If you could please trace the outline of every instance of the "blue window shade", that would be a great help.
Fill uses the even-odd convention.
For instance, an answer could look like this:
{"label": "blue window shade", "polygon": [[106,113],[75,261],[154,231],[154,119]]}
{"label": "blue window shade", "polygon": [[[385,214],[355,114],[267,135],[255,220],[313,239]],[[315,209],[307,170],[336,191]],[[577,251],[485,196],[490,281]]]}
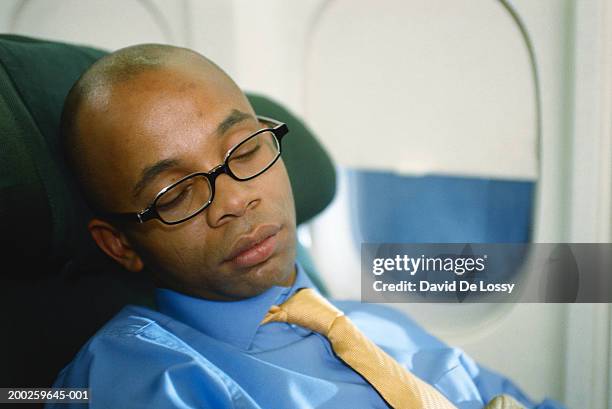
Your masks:
{"label": "blue window shade", "polygon": [[385,172],[349,170],[347,175],[355,238],[357,242],[436,243],[474,243],[529,242],[531,235],[535,182],[447,176],[403,176]]}

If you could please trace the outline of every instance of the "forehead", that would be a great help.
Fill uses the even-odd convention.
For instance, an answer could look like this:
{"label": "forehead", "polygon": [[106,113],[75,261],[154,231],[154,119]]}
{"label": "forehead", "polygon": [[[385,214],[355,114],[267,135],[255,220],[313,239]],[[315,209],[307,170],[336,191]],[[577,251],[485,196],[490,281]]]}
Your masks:
{"label": "forehead", "polygon": [[215,70],[197,67],[183,67],[154,70],[143,73],[132,79],[115,85],[107,94],[103,100],[99,101],[81,115],[80,120],[90,141],[88,148],[98,167],[104,167],[106,182],[124,194],[132,188],[144,168],[158,161],[173,158],[189,161],[207,151],[213,151],[218,143],[215,132],[219,124],[234,110],[254,115],[248,100],[233,82],[223,74]]}
{"label": "forehead", "polygon": [[108,110],[111,114],[110,120],[117,120],[114,125],[119,125],[123,128],[134,127],[138,133],[151,134],[168,126],[176,127],[187,120],[203,127],[213,127],[228,110],[240,108],[251,111],[250,105],[238,87],[226,76],[218,70],[209,67],[182,67],[161,69],[148,71],[129,81],[121,82],[112,88],[109,99]]}

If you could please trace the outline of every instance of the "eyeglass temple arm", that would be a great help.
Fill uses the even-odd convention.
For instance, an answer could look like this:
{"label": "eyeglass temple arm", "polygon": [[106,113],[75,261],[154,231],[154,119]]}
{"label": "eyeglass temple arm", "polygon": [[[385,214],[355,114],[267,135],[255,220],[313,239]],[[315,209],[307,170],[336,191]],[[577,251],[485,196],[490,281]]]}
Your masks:
{"label": "eyeglass temple arm", "polygon": [[120,213],[100,213],[100,216],[107,219],[120,222],[130,222],[143,223],[155,217],[155,212],[151,211],[151,209],[148,209],[142,212]]}
{"label": "eyeglass temple arm", "polygon": [[274,130],[276,130],[276,134],[279,139],[279,140],[288,133],[289,130],[287,125],[284,123],[271,118],[260,115],[257,115],[258,120],[263,121],[261,122],[266,122],[274,126]]}
{"label": "eyeglass temple arm", "polygon": [[264,122],[266,122],[275,126],[277,126],[281,124],[282,123],[274,119],[264,116],[260,115],[256,115],[256,118],[261,121]]}

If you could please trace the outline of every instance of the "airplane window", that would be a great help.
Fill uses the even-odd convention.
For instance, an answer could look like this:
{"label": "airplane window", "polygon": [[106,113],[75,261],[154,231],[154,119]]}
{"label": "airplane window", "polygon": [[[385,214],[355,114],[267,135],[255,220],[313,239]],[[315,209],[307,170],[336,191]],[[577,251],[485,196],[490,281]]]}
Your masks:
{"label": "airplane window", "polygon": [[355,204],[351,208],[356,221],[354,235],[357,242],[436,243],[446,242],[479,243],[528,242],[530,238],[535,182],[444,176],[407,176],[384,172],[349,170],[349,181],[350,201]]}

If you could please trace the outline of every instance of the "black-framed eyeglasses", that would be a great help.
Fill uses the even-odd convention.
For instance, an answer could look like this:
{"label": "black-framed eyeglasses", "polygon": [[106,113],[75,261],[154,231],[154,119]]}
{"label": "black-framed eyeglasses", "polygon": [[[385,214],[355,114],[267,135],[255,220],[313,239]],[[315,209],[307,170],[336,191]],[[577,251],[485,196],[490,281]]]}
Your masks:
{"label": "black-framed eyeglasses", "polygon": [[226,174],[237,181],[245,181],[255,178],[269,169],[277,161],[281,154],[281,140],[288,132],[287,125],[267,117],[257,116],[258,121],[271,127],[260,129],[229,149],[222,164],[215,167],[208,172],[200,172],[189,174],[159,191],[149,206],[140,212],[122,213],[105,213],[101,216],[114,220],[143,223],[149,220],[158,219],[169,226],[189,220],[203,211],[212,203],[215,193],[215,179],[222,174]]}

